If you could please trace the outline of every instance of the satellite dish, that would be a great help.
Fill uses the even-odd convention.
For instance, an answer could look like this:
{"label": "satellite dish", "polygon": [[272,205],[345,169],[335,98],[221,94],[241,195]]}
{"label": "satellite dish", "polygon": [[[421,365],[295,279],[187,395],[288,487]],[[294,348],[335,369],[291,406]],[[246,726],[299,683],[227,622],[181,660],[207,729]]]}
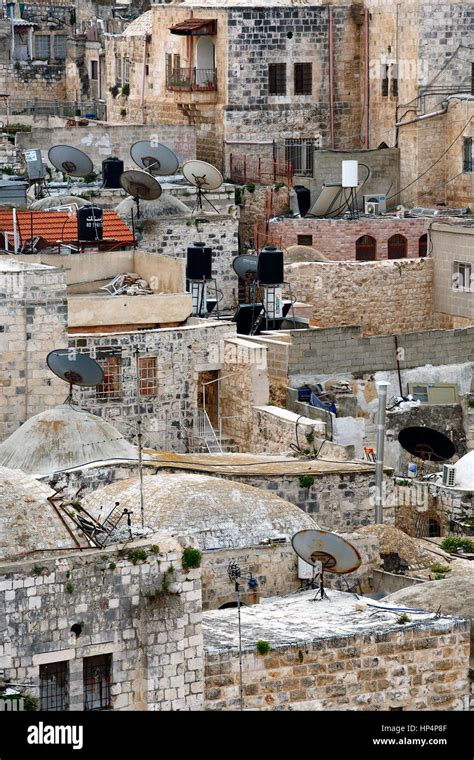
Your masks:
{"label": "satellite dish", "polygon": [[158,199],[162,193],[162,188],[159,182],[155,178],[145,171],[139,170],[127,170],[120,177],[120,185],[126,192],[134,198],[137,206],[137,217],[140,218],[140,208],[139,201],[142,200],[150,201]]}
{"label": "satellite dish", "polygon": [[232,265],[233,269],[240,279],[245,280],[251,279],[253,280],[257,277],[258,259],[257,255],[246,254],[242,254],[233,259]]}
{"label": "satellite dish", "polygon": [[146,171],[155,176],[167,176],[175,174],[179,165],[179,161],[175,153],[165,146],[148,140],[141,140],[133,144],[130,150],[130,154],[133,160],[141,169]]}
{"label": "satellite dish", "polygon": [[456,452],[456,448],[452,441],[446,436],[438,431],[427,427],[413,427],[403,428],[398,435],[398,440],[403,449],[421,460],[428,461],[441,462],[451,458]]}
{"label": "satellite dish", "polygon": [[206,162],[197,160],[192,160],[184,163],[182,170],[184,177],[194,186],[205,191],[211,191],[219,189],[223,183],[223,177],[219,170],[212,165]]}
{"label": "satellite dish", "polygon": [[354,572],[361,564],[361,556],[356,548],[336,533],[316,529],[312,530],[304,530],[297,533],[292,537],[292,546],[297,555],[306,562],[314,567],[321,562],[320,583],[315,599],[327,598],[324,588],[324,573],[327,569],[330,573],[343,574]]}
{"label": "satellite dish", "polygon": [[74,147],[66,145],[58,145],[51,148],[48,153],[49,160],[55,168],[67,175],[77,177],[85,177],[93,172],[93,164],[90,158],[82,151]]}
{"label": "satellite dish", "polygon": [[57,349],[50,352],[46,359],[47,366],[55,375],[69,384],[69,393],[67,401],[71,400],[73,386],[90,387],[96,386],[104,382],[104,374],[102,369],[98,363],[86,355],[66,348],[67,349]]}

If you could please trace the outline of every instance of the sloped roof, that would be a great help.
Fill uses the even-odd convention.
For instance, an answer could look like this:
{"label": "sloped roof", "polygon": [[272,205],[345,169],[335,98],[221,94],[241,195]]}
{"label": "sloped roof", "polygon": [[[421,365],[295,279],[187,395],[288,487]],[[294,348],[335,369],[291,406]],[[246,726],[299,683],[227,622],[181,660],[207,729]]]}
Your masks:
{"label": "sloped roof", "polygon": [[126,27],[121,36],[129,37],[134,36],[143,36],[152,32],[153,20],[153,11],[149,10],[137,18]]}
{"label": "sloped roof", "polygon": [[170,33],[178,35],[191,35],[200,32],[204,34],[215,34],[216,30],[217,22],[215,19],[189,18],[170,27]]}
{"label": "sloped roof", "polygon": [[[62,242],[68,243],[77,241],[77,221],[75,215],[71,215],[67,212],[45,211],[25,211],[17,210],[18,225],[21,241],[29,240],[33,236],[39,236],[51,244]],[[133,234],[122,219],[113,211],[103,211],[103,238],[121,243],[125,245],[131,245],[134,241]],[[0,213],[0,232],[13,231],[13,211],[3,209]]]}

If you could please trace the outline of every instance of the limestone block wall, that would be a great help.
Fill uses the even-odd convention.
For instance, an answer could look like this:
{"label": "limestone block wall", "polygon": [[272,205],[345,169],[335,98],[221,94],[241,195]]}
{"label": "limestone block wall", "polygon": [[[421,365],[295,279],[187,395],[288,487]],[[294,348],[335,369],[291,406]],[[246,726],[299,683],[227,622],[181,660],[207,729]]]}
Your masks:
{"label": "limestone block wall", "polygon": [[443,321],[448,327],[454,318],[464,320],[471,325],[474,321],[474,304],[472,294],[474,279],[468,285],[468,289],[453,289],[455,273],[454,262],[461,262],[468,263],[472,262],[474,254],[474,230],[466,226],[461,226],[454,228],[445,224],[436,224],[432,230],[434,275],[434,310],[442,315]]}
{"label": "limestone block wall", "polygon": [[316,438],[324,438],[325,432],[325,424],[321,421],[311,420],[284,409],[274,406],[261,406],[253,408],[252,417],[252,437],[251,450],[255,452],[267,452],[281,454],[293,451],[292,447],[297,445],[297,440],[303,449],[310,447],[307,439],[311,439],[311,447]]}
{"label": "limestone block wall", "polygon": [[403,261],[363,262],[308,262],[286,265],[285,276],[300,300],[312,305],[312,318],[317,326],[324,327],[360,324],[364,335],[403,333],[424,329],[437,325],[433,312],[433,259],[423,258]]}
{"label": "limestone block wall", "polygon": [[[118,550],[117,546],[99,550],[92,550],[0,566],[0,615],[2,634],[0,649],[0,666],[6,678],[26,685],[26,691],[39,697],[40,665],[66,661],[68,670],[68,705],[71,710],[84,710],[83,668],[87,657],[106,654],[112,656],[111,706],[116,710],[197,710],[202,708],[203,676],[200,569],[183,572],[181,559],[183,546],[192,544],[189,539],[156,536],[157,553],[150,552],[151,542],[128,543],[127,550]],[[139,548],[145,551],[146,559],[133,564],[127,553]],[[165,574],[171,582],[167,593],[162,590]],[[71,626],[81,624],[79,637],[71,631]]]}
{"label": "limestone block wall", "polygon": [[50,350],[67,346],[67,306],[65,284],[65,272],[51,267],[32,265],[22,267],[10,261],[12,257],[7,257],[6,265],[0,262],[0,440],[4,440],[30,417],[62,402],[67,394],[67,386],[53,375],[46,365],[46,357]]}
{"label": "limestone block wall", "polygon": [[331,261],[356,260],[356,241],[362,236],[368,235],[376,239],[376,259],[388,259],[387,240],[394,235],[403,235],[407,240],[407,258],[419,257],[419,238],[427,232],[432,219],[424,218],[398,219],[394,217],[376,216],[357,220],[338,219],[286,218],[271,221],[269,225],[269,238],[276,245],[287,247],[298,244],[298,236],[312,236],[311,245],[319,251]]}
{"label": "limestone block wall", "polygon": [[19,62],[19,66],[9,63],[0,64],[0,84],[3,92],[9,93],[12,99],[27,100],[33,105],[35,99],[54,101],[55,100],[66,100],[65,66],[61,64],[46,63],[41,61]]}
{"label": "limestone block wall", "polygon": [[[409,710],[467,710],[469,689],[467,678],[469,651],[469,623],[448,618],[438,623],[432,622],[417,626],[407,625],[381,632],[331,636],[290,646],[278,645],[265,656],[257,655],[255,648],[245,647],[243,657],[244,709],[257,710],[389,710],[394,707]],[[239,710],[239,669],[238,652],[228,649],[217,652],[210,648],[205,654],[205,708],[209,710]]]}
{"label": "limestone block wall", "polygon": [[[220,369],[223,365],[223,340],[235,334],[235,326],[225,322],[216,323],[206,320],[188,326],[145,331],[108,334],[77,334],[69,337],[70,346],[95,356],[98,361],[104,361],[112,355],[119,357],[119,365],[116,395],[111,398],[99,399],[95,389],[84,389],[77,393],[77,400],[83,408],[108,420],[129,440],[136,435],[138,418],[141,413],[144,445],[167,450],[186,451],[195,414],[198,408],[198,377],[200,372]],[[135,351],[137,347],[141,357],[156,358],[156,392],[137,398],[137,383]]]}

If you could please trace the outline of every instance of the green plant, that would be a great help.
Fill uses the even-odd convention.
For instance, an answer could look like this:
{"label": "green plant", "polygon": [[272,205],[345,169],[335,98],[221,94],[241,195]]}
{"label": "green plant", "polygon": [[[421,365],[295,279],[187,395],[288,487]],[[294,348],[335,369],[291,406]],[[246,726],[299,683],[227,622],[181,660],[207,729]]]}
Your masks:
{"label": "green plant", "polygon": [[152,545],[150,548],[150,553],[155,554],[159,554],[160,552],[160,547],[157,545]]}
{"label": "green plant", "polygon": [[166,572],[163,577],[162,584],[162,592],[164,593],[168,593],[170,588],[171,582],[169,575]]}
{"label": "green plant", "polygon": [[65,586],[65,591],[70,594],[72,594],[74,591],[74,585],[70,582],[68,582]]}
{"label": "green plant", "polygon": [[470,681],[474,681],[474,668],[469,668],[468,671],[468,677]]}
{"label": "green plant", "polygon": [[146,551],[142,548],[138,548],[127,553],[127,559],[135,565],[141,561],[146,561],[148,556]]}
{"label": "green plant", "polygon": [[256,186],[254,183],[250,182],[248,182],[247,184],[246,182],[245,188],[248,192],[253,193],[255,192]]}
{"label": "green plant", "polygon": [[16,72],[20,71],[21,67],[21,66],[19,62],[20,61],[16,61],[14,65],[14,68]]}
{"label": "green plant", "polygon": [[274,187],[274,191],[278,191],[284,187],[285,187],[285,183],[280,181],[281,182],[277,182]]}
{"label": "green plant", "polygon": [[33,574],[36,576],[38,576],[42,574],[43,570],[41,566],[37,565],[35,565],[33,569]]}
{"label": "green plant", "polygon": [[108,569],[112,571],[116,569],[117,566],[115,562],[110,562],[108,566]]}
{"label": "green plant", "polygon": [[121,89],[122,94],[124,97],[128,97],[130,94],[130,87],[129,83],[125,83],[122,87],[122,91]]}
{"label": "green plant", "polygon": [[68,569],[68,571],[66,571],[66,578],[69,579],[71,575],[71,573]]}
{"label": "green plant", "polygon": [[4,165],[6,166],[1,167],[1,173],[10,176],[14,176],[18,175],[16,170],[13,166],[9,165]]}
{"label": "green plant", "polygon": [[71,501],[71,507],[72,505],[75,509],[79,509],[82,507],[82,503],[80,499],[75,499]]}
{"label": "green plant", "polygon": [[127,114],[127,110],[124,108],[123,107],[120,111],[120,116],[124,119]]}
{"label": "green plant", "polygon": [[434,576],[434,580],[442,580],[446,579],[446,575],[443,573],[444,574],[439,573],[435,573]]}
{"label": "green plant", "polygon": [[436,563],[430,566],[432,567],[430,568],[433,573],[437,573],[443,575],[447,573],[451,572],[451,568],[447,566]]}
{"label": "green plant", "polygon": [[166,571],[169,575],[171,575],[175,573],[175,568],[172,563]]}
{"label": "green plant", "polygon": [[470,408],[474,408],[474,398],[473,398],[469,399],[469,400],[468,404]]}
{"label": "green plant", "polygon": [[299,478],[299,483],[301,488],[310,488],[314,483],[314,477],[310,475],[300,475]]}
{"label": "green plant", "polygon": [[39,711],[39,699],[27,692],[23,692],[22,695],[23,703],[23,707],[24,711]]}
{"label": "green plant", "polygon": [[235,204],[238,205],[242,205],[242,189],[239,187],[235,187]]}
{"label": "green plant", "polygon": [[464,552],[474,553],[474,542],[466,538],[450,536],[444,539],[441,544],[442,549],[448,552],[455,552],[459,549],[466,551]]}
{"label": "green plant", "polygon": [[271,648],[269,642],[264,640],[259,640],[256,644],[256,648],[259,654],[263,656],[269,653]]}
{"label": "green plant", "polygon": [[201,565],[202,554],[200,550],[190,547],[188,547],[183,550],[182,559],[182,566],[185,571],[196,568],[199,568]]}
{"label": "green plant", "polygon": [[306,436],[305,436],[308,443],[313,443],[315,438],[314,432],[310,431],[312,432],[307,433]]}
{"label": "green plant", "polygon": [[410,622],[411,622],[411,618],[405,613],[401,613],[398,617],[396,621],[397,623],[402,625],[403,624]]}
{"label": "green plant", "polygon": [[97,178],[97,174],[93,172],[91,172],[91,173],[85,176],[83,180],[86,184],[90,184],[94,182]]}

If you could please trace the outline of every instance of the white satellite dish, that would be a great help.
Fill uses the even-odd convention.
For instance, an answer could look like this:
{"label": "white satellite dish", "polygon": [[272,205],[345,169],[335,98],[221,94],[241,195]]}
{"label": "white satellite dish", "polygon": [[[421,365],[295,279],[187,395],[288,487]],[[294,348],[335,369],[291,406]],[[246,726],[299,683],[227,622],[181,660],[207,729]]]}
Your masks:
{"label": "white satellite dish", "polygon": [[183,175],[188,182],[197,188],[195,209],[202,209],[202,203],[204,198],[214,210],[219,213],[217,209],[206,196],[207,192],[215,191],[220,188],[224,181],[222,175],[218,169],[212,165],[206,162],[197,160],[192,160],[184,163],[182,169]]}
{"label": "white satellite dish", "polygon": [[78,177],[85,177],[89,175],[93,172],[93,164],[90,158],[82,151],[74,147],[67,145],[58,145],[51,148],[48,153],[49,160],[57,170],[69,176]]}
{"label": "white satellite dish", "polygon": [[155,176],[170,176],[175,174],[179,166],[179,161],[175,153],[164,145],[148,140],[142,140],[134,143],[130,150],[130,154],[133,160],[141,169],[146,171]]}
{"label": "white satellite dish", "polygon": [[347,574],[355,571],[361,564],[361,558],[359,552],[354,546],[337,534],[332,532],[313,529],[315,530],[304,530],[297,533],[292,537],[292,546],[298,556],[311,566],[316,567],[319,562],[321,566],[319,590],[315,598],[327,598],[324,589],[324,571],[339,574]]}

